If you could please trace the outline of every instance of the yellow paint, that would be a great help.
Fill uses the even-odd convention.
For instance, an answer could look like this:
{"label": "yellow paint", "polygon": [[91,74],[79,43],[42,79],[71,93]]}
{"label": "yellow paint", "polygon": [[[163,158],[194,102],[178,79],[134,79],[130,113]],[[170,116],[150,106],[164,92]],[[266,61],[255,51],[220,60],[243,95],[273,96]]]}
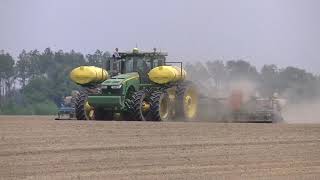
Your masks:
{"label": "yellow paint", "polygon": [[184,112],[186,117],[189,119],[194,119],[197,113],[198,105],[198,97],[196,89],[194,87],[190,87],[186,90],[185,94],[183,104],[185,112]]}
{"label": "yellow paint", "polygon": [[105,70],[101,68],[93,66],[81,66],[79,67],[74,69],[70,72],[70,76],[71,80],[78,84],[85,85],[85,84],[94,83],[100,83],[108,79],[108,72]]}
{"label": "yellow paint", "polygon": [[123,83],[124,83],[130,80],[134,79],[138,79],[139,77],[140,76],[136,76],[129,78],[123,81]]}
{"label": "yellow paint", "polygon": [[170,109],[169,101],[168,97],[165,97],[161,99],[159,106],[159,114],[161,119],[163,120],[167,119],[167,118],[169,115],[169,110],[170,112],[169,107]]}
{"label": "yellow paint", "polygon": [[86,100],[84,107],[85,111],[88,112],[93,109],[91,105],[90,107],[90,105]]}
{"label": "yellow paint", "polygon": [[94,118],[94,108],[86,101],[84,105],[84,109],[87,117],[87,120],[93,120]]}
{"label": "yellow paint", "polygon": [[150,109],[150,104],[145,101],[143,101],[142,104],[142,111],[145,112],[149,111]]}
{"label": "yellow paint", "polygon": [[148,74],[150,80],[158,84],[165,84],[170,82],[174,82],[181,81],[185,80],[186,76],[186,72],[183,68],[182,71],[180,67],[172,66],[158,66],[160,67],[153,68]]}

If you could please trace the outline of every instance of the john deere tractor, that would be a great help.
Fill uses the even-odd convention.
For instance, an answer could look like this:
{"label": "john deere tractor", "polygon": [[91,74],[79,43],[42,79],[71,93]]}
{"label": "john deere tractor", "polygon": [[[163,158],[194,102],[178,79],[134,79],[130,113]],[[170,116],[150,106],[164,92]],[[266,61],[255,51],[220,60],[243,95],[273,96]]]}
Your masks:
{"label": "john deere tractor", "polygon": [[167,53],[159,52],[155,50],[151,52],[140,52],[136,47],[130,52],[118,52],[107,60],[105,69],[91,66],[82,66],[74,69],[70,74],[72,80],[83,87],[83,91],[81,91],[76,99],[76,104],[75,111],[77,120],[113,120],[116,116],[118,119],[140,121],[152,121],[187,120],[192,120],[196,118],[197,113],[198,95],[195,87],[192,82],[186,80],[186,73],[182,66],[182,62],[166,62]]}

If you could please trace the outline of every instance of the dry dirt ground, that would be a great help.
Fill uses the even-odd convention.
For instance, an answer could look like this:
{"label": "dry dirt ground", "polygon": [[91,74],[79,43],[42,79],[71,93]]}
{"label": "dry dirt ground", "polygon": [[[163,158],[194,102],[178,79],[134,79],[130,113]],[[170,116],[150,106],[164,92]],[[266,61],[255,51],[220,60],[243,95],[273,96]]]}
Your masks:
{"label": "dry dirt ground", "polygon": [[17,117],[1,116],[0,121],[0,179],[149,179],[296,179],[320,179],[320,124],[233,124],[194,122],[123,122],[79,121],[54,121],[52,117]]}

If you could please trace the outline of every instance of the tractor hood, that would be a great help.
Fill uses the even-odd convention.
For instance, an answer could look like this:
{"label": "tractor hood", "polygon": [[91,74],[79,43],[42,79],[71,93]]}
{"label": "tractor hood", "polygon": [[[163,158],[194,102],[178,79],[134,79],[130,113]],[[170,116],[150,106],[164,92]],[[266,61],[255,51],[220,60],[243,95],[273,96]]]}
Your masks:
{"label": "tractor hood", "polygon": [[133,79],[137,79],[139,78],[139,74],[135,72],[132,73],[122,74],[121,74],[114,76],[111,78],[107,80],[102,83],[102,86],[115,86],[119,85],[119,86],[124,84],[127,81]]}

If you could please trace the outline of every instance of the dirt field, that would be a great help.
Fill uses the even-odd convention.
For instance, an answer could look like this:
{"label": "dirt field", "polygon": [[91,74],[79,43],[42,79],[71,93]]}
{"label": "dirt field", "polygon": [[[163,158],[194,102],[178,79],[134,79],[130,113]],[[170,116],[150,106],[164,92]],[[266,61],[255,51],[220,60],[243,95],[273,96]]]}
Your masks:
{"label": "dirt field", "polygon": [[71,121],[54,121],[52,117],[0,117],[0,179],[135,179],[282,179],[320,179],[320,124],[247,124],[195,123],[173,122],[168,123],[146,122],[115,122]]}

